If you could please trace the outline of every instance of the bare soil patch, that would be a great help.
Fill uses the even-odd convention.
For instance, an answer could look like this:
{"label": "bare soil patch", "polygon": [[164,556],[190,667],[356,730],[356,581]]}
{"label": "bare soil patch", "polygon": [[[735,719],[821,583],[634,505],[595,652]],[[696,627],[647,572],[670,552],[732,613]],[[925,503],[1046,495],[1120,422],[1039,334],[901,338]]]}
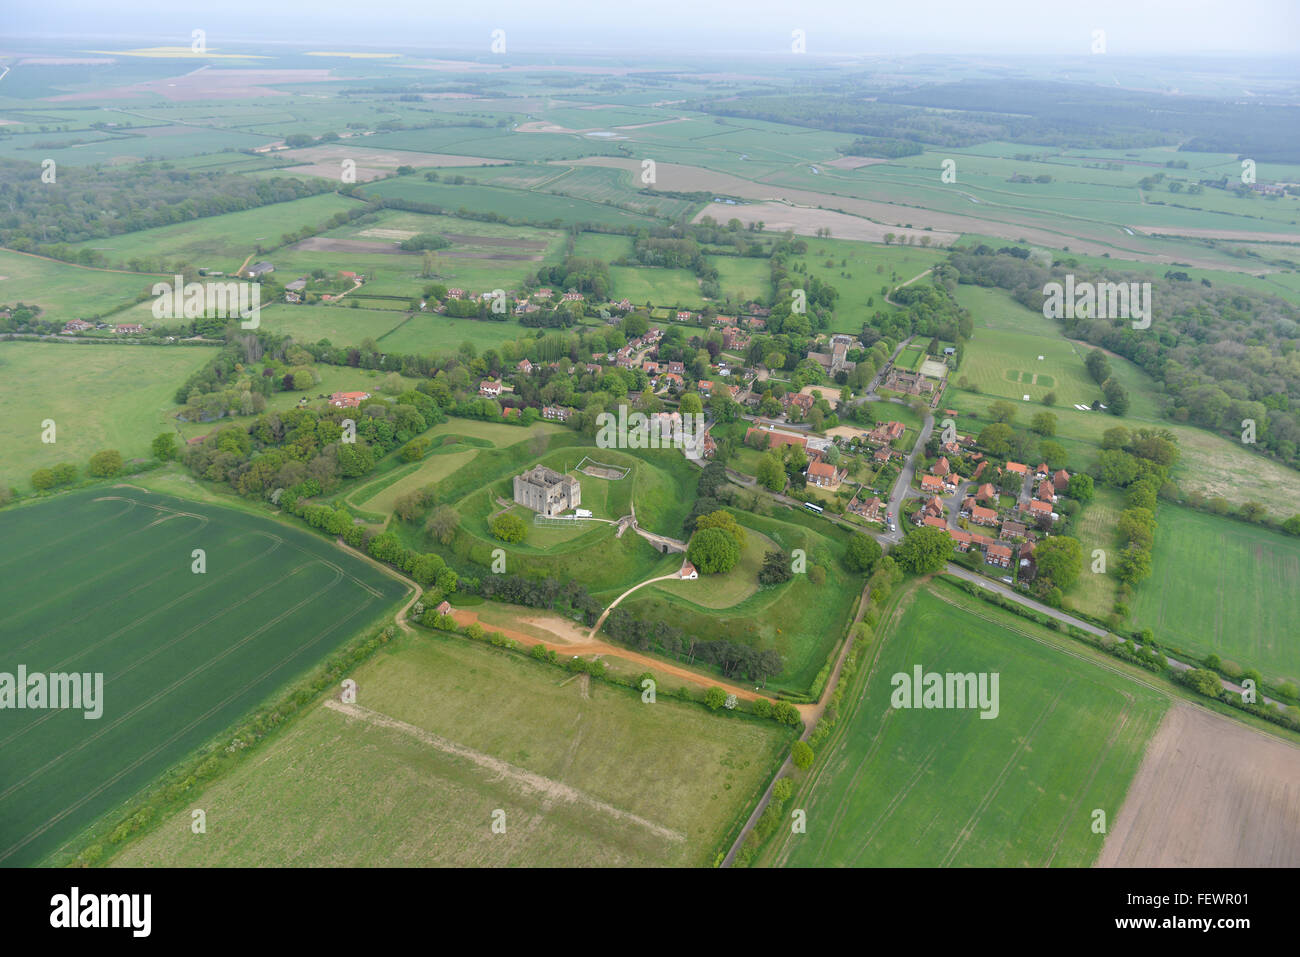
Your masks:
{"label": "bare soil patch", "polygon": [[330,71],[325,69],[211,69],[201,68],[191,73],[107,89],[78,92],[45,97],[44,101],[108,100],[131,96],[156,95],[175,101],[185,101],[209,99],[245,99],[258,97],[290,95],[284,91],[274,89],[268,84],[292,84],[330,81]]}
{"label": "bare soil patch", "polygon": [[721,203],[708,204],[696,217],[696,221],[707,215],[722,223],[734,217],[745,224],[762,221],[767,230],[778,231],[790,230],[799,235],[816,235],[820,228],[830,228],[834,238],[883,243],[887,232],[899,237],[910,236],[913,243],[918,243],[921,237],[929,237],[932,245],[936,247],[946,246],[959,237],[957,233],[902,228],[831,210],[789,205],[779,202],[763,202],[740,206],[734,206]]}
{"label": "bare soil patch", "polygon": [[1186,704],[1173,705],[1149,746],[1123,805],[1115,819],[1096,866],[1105,867],[1300,867],[1300,747],[1251,729],[1223,717]]}
{"label": "bare soil patch", "polygon": [[362,254],[418,255],[418,253],[404,250],[394,243],[373,242],[358,240],[335,239],[320,237],[311,237],[289,247],[296,251],[344,252]]}
{"label": "bare soil patch", "polygon": [[843,169],[854,169],[872,165],[883,164],[889,161],[885,159],[859,156],[846,156],[821,164],[832,168]]}
{"label": "bare soil patch", "polygon": [[441,233],[445,238],[455,242],[470,244],[537,250],[544,250],[548,244],[544,241],[520,239],[507,237],[482,236],[469,234]]}

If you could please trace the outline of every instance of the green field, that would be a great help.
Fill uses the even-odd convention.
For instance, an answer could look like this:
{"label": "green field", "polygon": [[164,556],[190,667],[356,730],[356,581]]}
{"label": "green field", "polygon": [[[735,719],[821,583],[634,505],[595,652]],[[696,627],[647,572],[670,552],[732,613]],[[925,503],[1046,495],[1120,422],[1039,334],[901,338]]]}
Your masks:
{"label": "green field", "polygon": [[[7,784],[0,793],[0,863],[11,866],[37,863],[100,816],[111,810],[390,609],[405,591],[395,579],[341,551],[322,538],[249,514],[119,486],[68,494],[55,502],[11,510],[0,515],[0,537],[7,545],[0,567],[0,644],[7,661],[25,664],[30,672],[82,672],[103,674],[102,716],[88,721],[76,710],[0,711],[0,746]],[[192,567],[194,549],[204,550],[207,571],[197,575]]]}
{"label": "green field", "polygon": [[[784,749],[786,736],[774,723],[712,713],[662,696],[651,706],[626,689],[570,677],[558,669],[453,637],[403,638],[357,670],[358,704],[369,710],[354,718],[320,704],[296,721],[257,756],[195,798],[207,812],[208,834],[191,835],[188,809],[134,843],[113,862],[125,866],[708,866],[721,848],[731,824],[756,800]],[[504,811],[505,833],[490,830],[495,810]]]}
{"label": "green field", "polygon": [[[1068,601],[1074,608],[1098,618],[1106,618],[1113,610],[1117,580],[1114,576],[1114,562],[1118,561],[1120,549],[1116,524],[1124,505],[1124,495],[1118,490],[1098,485],[1093,502],[1086,505],[1069,532],[1080,541],[1083,551],[1084,564],[1079,579],[1069,593]],[[1092,572],[1093,554],[1096,549],[1104,550],[1107,570],[1104,574]]]}
{"label": "green field", "polygon": [[13,305],[19,302],[38,305],[44,310],[41,319],[58,321],[106,315],[134,303],[141,294],[148,295],[154,284],[163,280],[161,276],[121,273],[82,267],[0,248],[0,304]]}
{"label": "green field", "polygon": [[[944,586],[932,585],[909,589],[878,630],[875,646],[862,652],[837,733],[827,740],[813,773],[795,795],[793,806],[807,811],[807,834],[779,837],[758,862],[778,866],[1029,867],[1090,865],[1101,850],[1103,836],[1091,833],[1092,809],[1102,808],[1112,822],[1167,702],[1149,689],[1091,661],[1063,653],[1054,639],[1032,640],[1047,632]],[[985,721],[975,709],[892,709],[893,674],[912,674],[918,663],[926,672],[999,673],[999,714]]]}
{"label": "green field", "polygon": [[222,215],[202,218],[175,225],[152,228],[104,239],[88,240],[73,247],[92,249],[104,255],[111,265],[125,265],[137,258],[147,261],[165,260],[171,263],[188,263],[194,266],[233,274],[259,246],[270,249],[280,245],[282,235],[310,226],[320,226],[337,213],[358,208],[358,203],[333,192]]}
{"label": "green field", "polygon": [[1162,645],[1203,655],[1215,653],[1244,667],[1254,667],[1267,677],[1300,681],[1300,636],[1295,623],[1300,620],[1300,540],[1256,526],[1172,505],[1160,505],[1157,515],[1152,577],[1136,587],[1132,605],[1134,626],[1151,628]]}
{"label": "green field", "polygon": [[[89,457],[102,449],[117,448],[125,459],[149,455],[152,438],[162,431],[173,431],[174,392],[187,376],[212,358],[214,350],[204,347],[119,346],[15,341],[0,343],[0,391],[7,397],[8,414],[0,425],[0,440],[6,451],[0,459],[0,482],[28,491],[31,472],[65,462],[75,462],[83,475]],[[54,444],[42,443],[42,422],[53,418],[56,428]]]}

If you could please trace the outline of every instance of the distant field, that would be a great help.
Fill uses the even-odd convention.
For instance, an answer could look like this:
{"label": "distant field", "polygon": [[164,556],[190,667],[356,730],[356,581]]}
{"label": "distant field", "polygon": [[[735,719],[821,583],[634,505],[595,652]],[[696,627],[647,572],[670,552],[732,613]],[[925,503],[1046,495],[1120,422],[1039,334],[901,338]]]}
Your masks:
{"label": "distant field", "polygon": [[[321,704],[295,722],[257,755],[197,798],[208,814],[208,833],[198,840],[190,832],[188,811],[164,822],[113,861],[120,866],[708,866],[732,823],[756,800],[788,740],[775,724],[717,714],[663,697],[651,706],[629,691],[569,677],[555,668],[456,638],[425,636],[400,641],[357,671],[359,709],[350,713]],[[504,811],[505,833],[492,833],[493,813]]]}
{"label": "distant field", "polygon": [[[808,834],[778,837],[758,863],[778,866],[1015,867],[1086,866],[1097,860],[1103,838],[1091,832],[1092,810],[1101,807],[1113,821],[1167,701],[1134,681],[1029,638],[1034,626],[939,585],[917,585],[900,603],[858,665],[862,677],[851,689],[838,733],[830,739],[815,773],[793,799],[807,812]],[[925,672],[999,673],[999,714],[992,720],[981,719],[977,709],[904,710],[891,708],[892,675],[911,674],[918,664]]]}
{"label": "distant field", "polygon": [[111,265],[127,264],[137,258],[148,261],[165,260],[169,263],[186,262],[198,267],[233,273],[260,245],[267,248],[279,246],[283,234],[322,224],[336,213],[358,208],[357,202],[333,193],[328,193],[218,216],[206,217],[175,225],[153,228],[104,239],[87,240],[73,248],[89,248],[103,254]]}
{"label": "distant field", "polygon": [[497,347],[503,342],[524,337],[532,331],[513,321],[500,322],[415,313],[407,320],[396,325],[379,339],[382,348],[394,353],[424,355],[457,351],[463,342],[471,342],[479,353]]}
{"label": "distant field", "polygon": [[[0,458],[0,483],[28,491],[31,472],[65,462],[75,462],[83,476],[90,456],[105,448],[117,448],[126,459],[150,456],[150,441],[160,432],[173,431],[174,393],[187,376],[212,358],[216,350],[204,347],[121,346],[15,341],[0,343],[0,390],[7,398],[7,414],[0,422],[0,442],[6,451]],[[42,421],[53,418],[56,428],[54,444],[42,443]]]}
{"label": "distant field", "polygon": [[1267,677],[1300,680],[1300,636],[1294,624],[1300,620],[1300,540],[1258,527],[1164,503],[1158,510],[1152,577],[1136,588],[1132,606],[1135,626],[1151,628],[1161,643],[1203,655],[1213,653],[1242,665],[1256,668]]}
{"label": "distant field", "polygon": [[81,267],[7,250],[0,250],[0,304],[14,305],[19,302],[40,305],[44,311],[41,319],[63,322],[75,318],[89,318],[109,313],[131,304],[142,294],[148,294],[156,282],[163,281],[161,276],[130,274]]}
{"label": "distant field", "polygon": [[349,307],[345,298],[344,305],[289,304],[279,303],[263,308],[261,315],[262,326],[275,333],[292,335],[297,342],[311,344],[327,338],[334,346],[356,346],[367,338],[378,340],[401,323],[405,316],[393,312]]}
{"label": "distant field", "polygon": [[[88,722],[77,710],[0,711],[0,760],[6,769],[4,790],[0,792],[0,862],[7,866],[34,864],[119,804],[376,619],[406,591],[384,572],[343,552],[322,538],[251,514],[121,487],[74,492],[55,501],[0,513],[0,537],[7,545],[0,567],[0,642],[6,660],[23,662],[32,670],[103,673],[103,716]],[[192,572],[193,549],[205,551],[206,573]]]}
{"label": "distant field", "polygon": [[697,277],[690,270],[661,268],[613,266],[609,270],[612,283],[611,295],[618,298],[627,298],[636,306],[649,302],[657,306],[661,305],[699,308],[704,302]]}

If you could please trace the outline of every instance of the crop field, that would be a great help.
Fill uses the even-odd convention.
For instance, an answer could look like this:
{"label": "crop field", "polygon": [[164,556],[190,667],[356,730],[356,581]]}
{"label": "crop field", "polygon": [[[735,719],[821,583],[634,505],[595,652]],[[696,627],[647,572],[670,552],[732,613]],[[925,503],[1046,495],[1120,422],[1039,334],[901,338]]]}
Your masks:
{"label": "crop field", "polygon": [[1202,655],[1214,653],[1243,667],[1254,667],[1266,676],[1300,681],[1300,637],[1294,625],[1300,618],[1300,541],[1268,529],[1172,505],[1162,505],[1157,512],[1152,577],[1136,587],[1132,607],[1135,626],[1152,628],[1160,643]]}
{"label": "crop field", "polygon": [[612,225],[651,225],[654,221],[651,217],[578,198],[470,184],[453,185],[444,181],[430,182],[422,178],[402,177],[367,186],[364,190],[365,196],[388,197],[426,204],[453,211],[466,207],[480,213],[494,213],[512,220],[532,222],[597,223]]}
{"label": "crop field", "polygon": [[[66,462],[75,463],[83,475],[89,457],[101,449],[117,448],[125,459],[149,455],[151,439],[161,431],[173,431],[174,394],[178,384],[213,356],[212,348],[198,347],[109,346],[17,341],[0,343],[0,393],[5,395],[8,414],[0,425],[0,440],[6,452],[0,458],[0,483],[27,491],[32,471]],[[56,440],[51,444],[42,443],[43,421],[54,419]]]}
{"label": "crop field", "polygon": [[164,280],[161,276],[121,273],[78,266],[0,248],[0,304],[13,305],[19,302],[39,305],[43,310],[42,319],[66,321],[75,318],[90,318],[106,314],[132,304],[140,295],[149,293],[155,283]]}
{"label": "crop field", "polygon": [[[781,837],[759,862],[777,866],[1018,866],[1088,866],[1101,852],[1102,836],[1091,833],[1092,809],[1102,808],[1113,821],[1167,701],[1141,685],[1085,659],[1063,653],[1052,639],[1033,640],[1033,625],[937,584],[909,589],[878,629],[875,646],[864,653],[837,732],[824,746],[818,767],[794,798],[807,812],[807,834]],[[894,709],[892,675],[911,674],[918,664],[926,672],[999,674],[998,715],[982,720],[978,709]]]}
{"label": "crop field", "polygon": [[[357,670],[358,704],[324,701],[270,742],[262,753],[207,789],[198,799],[208,814],[208,833],[198,840],[190,832],[188,811],[162,823],[112,862],[122,866],[708,866],[730,827],[758,797],[788,738],[774,723],[710,713],[703,708],[662,697],[652,708],[627,690],[570,676],[555,668],[455,637],[403,638]],[[504,811],[505,833],[491,830],[496,810]]]}
{"label": "crop field", "polygon": [[[0,536],[10,547],[0,565],[0,644],[7,660],[25,663],[30,672],[102,673],[102,715],[88,721],[78,710],[4,711],[0,721],[0,758],[5,786],[0,792],[0,862],[10,866],[36,863],[376,619],[406,590],[385,573],[344,553],[319,537],[248,514],[118,486],[72,493],[57,501],[0,514]],[[203,549],[206,567],[200,575],[193,570],[194,549]]]}
{"label": "crop field", "polygon": [[73,247],[93,249],[105,256],[109,264],[122,267],[137,259],[149,262],[164,260],[170,263],[183,263],[233,274],[258,247],[272,248],[280,245],[281,237],[288,232],[322,224],[336,213],[357,208],[357,202],[332,193],[328,193],[217,216],[206,217],[175,225],[158,227],[103,239],[88,240]]}

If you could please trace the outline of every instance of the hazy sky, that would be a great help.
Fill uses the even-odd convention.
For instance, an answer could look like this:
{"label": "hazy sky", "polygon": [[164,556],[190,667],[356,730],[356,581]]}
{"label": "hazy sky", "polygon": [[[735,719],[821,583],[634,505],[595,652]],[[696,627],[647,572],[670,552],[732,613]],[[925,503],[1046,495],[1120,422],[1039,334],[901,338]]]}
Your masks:
{"label": "hazy sky", "polygon": [[813,2],[673,0],[490,0],[468,3],[439,0],[309,0],[223,0],[219,3],[159,2],[151,0],[51,0],[24,4],[5,0],[0,36],[87,36],[154,38],[160,43],[187,43],[192,29],[204,28],[213,47],[223,35],[239,41],[280,41],[400,47],[487,49],[492,29],[505,29],[509,52],[640,52],[657,55],[677,53],[789,53],[792,30],[804,30],[808,54],[933,53],[999,53],[1087,55],[1094,30],[1105,30],[1107,51],[1116,55],[1218,53],[1300,55],[1300,0],[928,0],[817,0]]}

